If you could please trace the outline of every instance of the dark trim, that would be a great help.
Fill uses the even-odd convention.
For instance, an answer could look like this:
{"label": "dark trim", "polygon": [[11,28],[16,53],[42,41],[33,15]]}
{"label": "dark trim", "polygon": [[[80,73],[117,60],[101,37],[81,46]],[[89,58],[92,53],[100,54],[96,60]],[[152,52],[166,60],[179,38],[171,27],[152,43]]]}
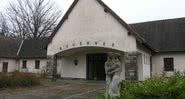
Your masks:
{"label": "dark trim", "polygon": [[47,59],[47,55],[45,56],[24,56],[26,57],[20,56],[10,57],[6,56],[8,57],[2,56],[0,56],[0,58],[14,59]]}
{"label": "dark trim", "polygon": [[179,53],[177,54],[185,53],[185,51],[160,51],[155,54],[169,54],[170,53],[171,54],[176,53],[174,54]]}
{"label": "dark trim", "polygon": [[61,79],[66,80],[87,80],[84,78],[75,78],[65,77],[61,77]]}
{"label": "dark trim", "polygon": [[88,65],[89,63],[88,58],[88,54],[86,54],[86,59],[85,57],[86,61],[86,79],[87,81],[89,79],[88,75],[89,75],[88,71],[89,67]]}
{"label": "dark trim", "polygon": [[47,57],[19,57],[16,59],[47,59]]}
{"label": "dark trim", "polygon": [[152,51],[152,53],[154,53],[159,52],[157,50],[153,48],[149,45],[146,43],[142,43],[142,45],[143,45],[148,49]]}
{"label": "dark trim", "polygon": [[138,47],[141,46],[151,51],[151,54],[155,54],[157,51],[151,47],[147,44],[145,43],[141,43],[137,41],[136,42]]}
{"label": "dark trim", "polygon": [[72,4],[69,8],[65,15],[64,15],[62,19],[57,26],[49,38],[48,43],[49,44],[52,40],[53,38],[56,34],[65,21],[67,19],[68,19],[69,14],[70,14],[75,6],[78,2],[80,0],[74,0],[74,2]]}
{"label": "dark trim", "polygon": [[153,77],[153,67],[152,62],[153,64],[152,57],[153,56],[150,56],[150,77]]}
{"label": "dark trim", "polygon": [[47,59],[47,57],[8,57],[0,56],[0,58],[11,59]]}
{"label": "dark trim", "polygon": [[4,56],[0,56],[0,58],[11,59],[17,59],[17,57],[12,57]]}

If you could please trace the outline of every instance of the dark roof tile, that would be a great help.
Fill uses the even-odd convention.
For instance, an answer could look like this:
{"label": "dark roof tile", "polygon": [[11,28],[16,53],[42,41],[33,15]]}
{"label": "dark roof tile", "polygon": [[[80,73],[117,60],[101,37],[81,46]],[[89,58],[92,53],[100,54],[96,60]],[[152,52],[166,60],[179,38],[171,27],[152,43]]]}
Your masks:
{"label": "dark roof tile", "polygon": [[21,43],[22,40],[18,38],[8,37],[6,37],[0,36],[0,57],[3,58],[16,58],[17,56],[17,52]]}
{"label": "dark roof tile", "polygon": [[160,52],[164,52],[179,51],[185,51],[185,18],[179,18],[175,19],[172,19],[162,20],[147,22],[132,24],[130,24],[146,41],[152,48],[156,49]]}
{"label": "dark roof tile", "polygon": [[42,37],[44,38],[40,38],[28,39],[24,40],[23,44],[19,53],[19,57],[22,58],[46,58],[47,56],[47,49],[46,49],[48,42],[48,38],[46,37]]}

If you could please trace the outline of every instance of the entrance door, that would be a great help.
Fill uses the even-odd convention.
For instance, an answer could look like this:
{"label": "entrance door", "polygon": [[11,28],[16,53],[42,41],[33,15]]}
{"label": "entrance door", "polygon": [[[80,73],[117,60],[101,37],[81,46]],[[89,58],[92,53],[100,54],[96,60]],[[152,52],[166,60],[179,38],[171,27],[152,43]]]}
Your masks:
{"label": "entrance door", "polygon": [[8,62],[3,62],[3,65],[2,72],[7,72],[8,70]]}
{"label": "entrance door", "polygon": [[88,54],[87,57],[87,79],[90,80],[105,80],[105,76],[106,77],[104,65],[107,59],[107,55],[105,54]]}

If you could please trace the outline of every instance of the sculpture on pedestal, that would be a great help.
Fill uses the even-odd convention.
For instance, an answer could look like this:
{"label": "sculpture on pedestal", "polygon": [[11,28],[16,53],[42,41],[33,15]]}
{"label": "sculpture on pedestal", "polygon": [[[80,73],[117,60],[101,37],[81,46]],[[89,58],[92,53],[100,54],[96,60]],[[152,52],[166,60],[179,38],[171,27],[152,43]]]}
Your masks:
{"label": "sculpture on pedestal", "polygon": [[106,82],[106,98],[111,97],[119,97],[120,95],[120,85],[121,81],[120,76],[122,70],[121,66],[120,55],[116,53],[109,53],[108,56],[108,58],[106,62],[105,63]]}

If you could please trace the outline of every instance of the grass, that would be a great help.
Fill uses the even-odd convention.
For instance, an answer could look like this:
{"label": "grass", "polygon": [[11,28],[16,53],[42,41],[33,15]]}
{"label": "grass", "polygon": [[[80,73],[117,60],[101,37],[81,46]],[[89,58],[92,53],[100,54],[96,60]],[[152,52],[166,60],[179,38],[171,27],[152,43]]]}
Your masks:
{"label": "grass", "polygon": [[[154,77],[146,80],[142,82],[124,81],[122,83],[121,90],[121,94],[120,98],[116,98],[119,99],[185,99],[185,76],[183,76],[178,74],[170,77]],[[101,95],[97,98],[100,99],[104,99],[106,98],[102,95]]]}
{"label": "grass", "polygon": [[22,73],[18,72],[14,72],[10,74],[0,74],[0,88],[5,88],[20,87],[28,87],[33,86],[40,85],[40,79],[33,74],[29,73]]}

